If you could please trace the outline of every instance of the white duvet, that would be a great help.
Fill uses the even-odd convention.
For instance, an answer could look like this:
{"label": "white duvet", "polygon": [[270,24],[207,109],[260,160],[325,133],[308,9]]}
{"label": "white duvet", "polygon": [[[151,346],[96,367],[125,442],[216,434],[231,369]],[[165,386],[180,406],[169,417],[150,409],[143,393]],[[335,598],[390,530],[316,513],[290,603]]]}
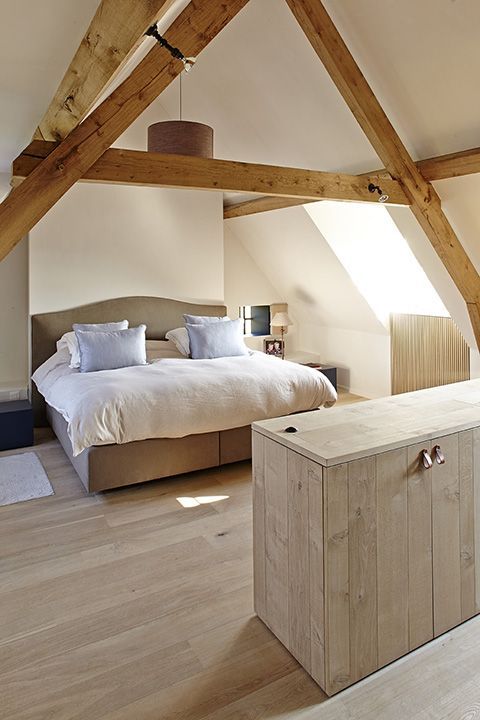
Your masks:
{"label": "white duvet", "polygon": [[147,365],[98,372],[82,373],[68,367],[69,353],[62,349],[44,363],[33,375],[33,379],[47,403],[59,412],[67,422],[74,455],[93,445],[118,444],[150,438],[172,438],[240,427],[256,421],[334,404],[337,398],[336,392],[326,377],[316,370],[257,352],[244,356],[204,360],[178,359],[159,359]]}

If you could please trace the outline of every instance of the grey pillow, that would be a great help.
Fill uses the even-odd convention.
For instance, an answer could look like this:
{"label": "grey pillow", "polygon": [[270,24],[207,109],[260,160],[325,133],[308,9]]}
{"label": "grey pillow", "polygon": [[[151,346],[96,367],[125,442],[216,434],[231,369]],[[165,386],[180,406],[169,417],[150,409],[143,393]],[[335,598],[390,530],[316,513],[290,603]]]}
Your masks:
{"label": "grey pillow", "polygon": [[188,330],[191,357],[194,359],[211,359],[221,357],[240,356],[249,354],[243,339],[243,319],[240,318],[233,321],[215,322],[202,325],[194,324],[186,324],[187,332]]}
{"label": "grey pillow", "polygon": [[79,347],[80,355],[80,373],[114,369],[146,364],[146,325],[141,325],[135,328],[112,331],[88,331],[76,330],[75,332]]}
{"label": "grey pillow", "polygon": [[221,321],[229,321],[230,319],[226,316],[219,317],[215,316],[199,316],[193,315],[185,314],[183,315],[185,323],[199,325],[203,325]]}
{"label": "grey pillow", "polygon": [[123,330],[128,329],[129,324],[128,320],[121,320],[123,321],[113,322],[92,324],[88,324],[75,323],[72,327],[73,331],[78,331],[76,330],[95,332],[99,331],[101,332]]}

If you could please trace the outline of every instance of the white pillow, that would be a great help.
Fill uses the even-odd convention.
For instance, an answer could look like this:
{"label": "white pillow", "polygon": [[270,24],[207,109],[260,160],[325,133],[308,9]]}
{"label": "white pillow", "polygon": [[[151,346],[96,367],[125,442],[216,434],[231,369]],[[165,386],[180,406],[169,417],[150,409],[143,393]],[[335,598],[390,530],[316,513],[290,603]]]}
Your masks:
{"label": "white pillow", "polygon": [[177,328],[166,333],[166,339],[172,341],[180,353],[185,357],[189,357],[190,353],[189,338],[187,329],[184,327],[182,328]]}
{"label": "white pillow", "polygon": [[80,368],[80,355],[79,351],[78,342],[75,335],[75,332],[71,331],[64,334],[56,343],[57,351],[59,351],[66,348],[70,354],[70,360],[69,367],[73,369]]}
{"label": "white pillow", "polygon": [[198,316],[194,315],[184,314],[183,317],[186,324],[199,324],[203,325],[221,321],[228,321],[231,319],[227,316]]}
{"label": "white pillow", "polygon": [[[180,352],[186,357],[190,357],[190,344],[187,328],[177,328],[166,333],[166,339],[172,341]],[[196,316],[184,314],[184,318],[187,324],[199,324],[203,325],[207,324],[216,323],[222,321],[231,321],[228,316],[217,317],[213,316]]]}
{"label": "white pillow", "polygon": [[243,338],[243,318],[226,322],[213,322],[206,324],[187,324],[187,330],[189,337],[191,356],[194,359],[212,359],[216,358],[248,355],[249,353]]}
{"label": "white pillow", "polygon": [[158,359],[167,359],[171,358],[176,359],[183,359],[184,355],[179,351],[174,343],[170,340],[146,340],[146,346],[147,360],[151,362]]}
{"label": "white pillow", "polygon": [[145,337],[146,325],[142,324],[137,327],[123,330],[103,331],[89,331],[75,330],[79,346],[81,360],[80,373],[95,372],[105,370],[111,370],[142,365],[146,365],[146,341]]}
{"label": "white pillow", "polygon": [[67,348],[71,356],[69,367],[72,369],[76,369],[80,368],[80,353],[77,339],[74,330],[76,329],[92,331],[106,331],[127,329],[129,324],[128,320],[122,320],[124,321],[96,324],[73,324],[73,331],[65,333],[56,344],[57,352],[64,348]]}

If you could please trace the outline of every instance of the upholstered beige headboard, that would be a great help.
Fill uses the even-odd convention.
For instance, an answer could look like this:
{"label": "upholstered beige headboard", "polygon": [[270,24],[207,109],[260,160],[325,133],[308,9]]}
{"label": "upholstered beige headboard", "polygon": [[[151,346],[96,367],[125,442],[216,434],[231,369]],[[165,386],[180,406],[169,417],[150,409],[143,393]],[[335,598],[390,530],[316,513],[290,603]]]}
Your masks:
{"label": "upholstered beige headboard", "polygon": [[[164,339],[166,332],[184,324],[183,313],[202,315],[222,316],[226,315],[226,307],[222,305],[208,305],[189,303],[166,298],[148,297],[126,297],[102,301],[62,311],[33,315],[31,319],[31,352],[33,372],[56,351],[56,341],[66,332],[71,331],[73,323],[97,323],[117,321],[127,319],[131,327],[143,323],[147,325],[147,339]],[[36,426],[46,425],[45,407],[44,400],[32,384],[32,400]]]}

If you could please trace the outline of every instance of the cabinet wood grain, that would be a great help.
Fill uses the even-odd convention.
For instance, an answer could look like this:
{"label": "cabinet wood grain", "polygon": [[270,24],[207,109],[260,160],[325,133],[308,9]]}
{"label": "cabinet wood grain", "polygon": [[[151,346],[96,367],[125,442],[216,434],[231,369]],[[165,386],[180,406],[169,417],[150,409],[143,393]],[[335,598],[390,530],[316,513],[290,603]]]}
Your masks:
{"label": "cabinet wood grain", "polygon": [[[300,446],[295,450],[254,431],[254,531],[255,607],[258,614],[329,696],[336,693],[478,613],[479,572],[475,563],[480,554],[480,531],[476,519],[480,504],[478,473],[480,465],[480,430],[476,428],[449,434],[431,436],[428,440],[326,467],[302,455]],[[433,459],[433,466],[426,468],[421,460],[425,449]]]}

